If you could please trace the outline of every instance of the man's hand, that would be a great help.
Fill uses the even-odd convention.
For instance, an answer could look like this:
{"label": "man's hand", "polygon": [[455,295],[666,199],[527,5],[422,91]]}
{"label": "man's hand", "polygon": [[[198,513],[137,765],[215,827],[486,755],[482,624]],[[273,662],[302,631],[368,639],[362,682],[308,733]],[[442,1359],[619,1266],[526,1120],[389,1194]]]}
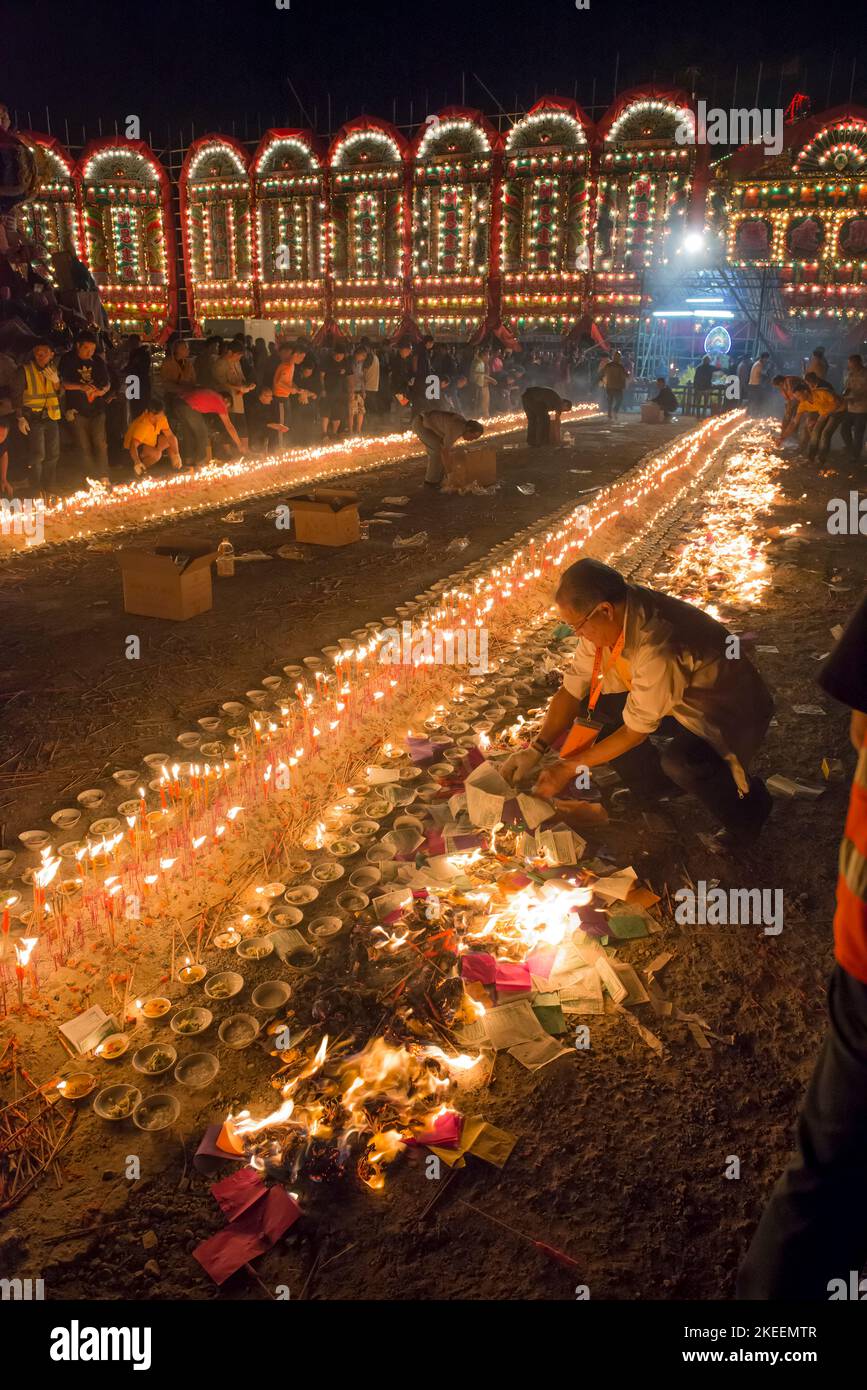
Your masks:
{"label": "man's hand", "polygon": [[542,752],[532,748],[527,748],[511,755],[499,766],[499,770],[504,779],[512,785],[515,785],[529,776],[542,757]]}
{"label": "man's hand", "polygon": [[23,416],[17,418],[18,429],[24,436],[29,435],[30,431],[30,425],[28,420]]}
{"label": "man's hand", "polygon": [[575,776],[575,770],[570,763],[560,760],[542,771],[533,789],[535,794],[549,799],[555,796],[564,789]]}

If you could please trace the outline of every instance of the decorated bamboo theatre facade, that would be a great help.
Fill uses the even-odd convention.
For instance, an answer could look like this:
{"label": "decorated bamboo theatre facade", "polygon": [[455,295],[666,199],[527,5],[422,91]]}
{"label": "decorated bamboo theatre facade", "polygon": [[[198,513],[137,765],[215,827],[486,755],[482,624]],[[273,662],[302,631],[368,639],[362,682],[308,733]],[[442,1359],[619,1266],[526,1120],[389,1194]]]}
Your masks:
{"label": "decorated bamboo theatre facade", "polygon": [[863,318],[867,291],[867,111],[849,106],[788,124],[779,156],[750,145],[733,153],[682,139],[693,123],[692,102],[684,92],[643,87],[623,94],[597,123],[572,101],[548,96],[502,131],[477,110],[451,107],[429,117],[411,139],[385,121],[363,116],[342,126],[328,145],[305,130],[269,129],[255,148],[220,134],[207,134],[188,147],[176,188],[148,145],[115,137],[90,143],[76,159],[49,136],[22,131],[39,167],[39,190],[18,210],[22,228],[50,251],[71,250],[90,267],[113,326],[161,342],[177,326],[197,334],[237,320],[270,319],[282,334],[314,334],[325,323],[350,334],[390,339],[409,321],[443,338],[466,341],[501,325],[523,338],[587,331],[592,322],[607,336],[627,340],[648,308],[650,276],[687,264],[690,231],[703,238],[702,257],[732,269],[767,268],[779,285],[787,317],[858,326]]}

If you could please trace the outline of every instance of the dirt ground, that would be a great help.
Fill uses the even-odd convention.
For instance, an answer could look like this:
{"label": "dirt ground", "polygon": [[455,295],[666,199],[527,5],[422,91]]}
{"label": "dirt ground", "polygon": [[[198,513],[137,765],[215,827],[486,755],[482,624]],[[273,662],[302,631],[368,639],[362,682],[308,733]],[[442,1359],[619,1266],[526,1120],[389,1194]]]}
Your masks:
{"label": "dirt ground", "polygon": [[[787,463],[781,476],[785,501],[765,519],[768,526],[807,521],[806,544],[773,543],[774,581],[760,610],[737,615],[739,626],[779,652],[754,656],[775,695],[778,712],[757,770],[818,779],[821,757],[843,757],[847,775],[816,802],[779,802],[761,840],[741,864],[710,852],[696,834],[713,828],[692,802],[675,802],[660,822],[629,817],[606,828],[599,845],[660,891],[700,878],[785,891],[785,929],[774,938],[753,927],[678,926],[666,915],[663,934],[627,946],[622,955],[638,966],[663,950],[674,953],[661,981],[669,1000],[702,1016],[722,1041],[699,1051],[683,1023],[641,1015],[667,1046],[660,1059],[618,1015],[594,1020],[591,1049],[532,1073],[500,1055],[490,1086],[460,1094],[460,1107],[518,1135],[518,1144],[503,1171],[471,1161],[421,1220],[433,1192],[420,1161],[404,1161],[379,1194],[346,1183],[326,1188],[305,1217],[255,1268],[265,1288],[318,1299],[572,1299],[576,1284],[588,1284],[592,1299],[705,1299],[732,1296],[736,1269],[766,1196],[788,1153],[796,1108],[822,1032],[837,850],[853,761],[846,739],[847,714],[815,689],[818,658],[833,645],[829,630],[853,608],[863,583],[863,539],[828,536],[824,502],[858,485],[844,473],[821,478],[813,465]],[[365,518],[389,495],[412,495],[397,527],[373,527],[365,545],[303,561],[239,565],[235,579],[217,583],[214,611],[178,628],[121,614],[115,555],[72,548],[17,560],[0,570],[4,607],[3,811],[9,843],[22,825],[45,825],[49,812],[165,740],[266,674],[341,636],[575,496],[576,489],[605,482],[659,442],[659,431],[630,422],[618,429],[596,422],[577,427],[574,451],[509,452],[500,473],[506,485],[492,497],[431,497],[420,487],[421,463],[358,479]],[[177,1137],[107,1138],[85,1111],[65,1156],[63,1189],[47,1180],[11,1214],[0,1237],[0,1271],[40,1275],[51,1298],[265,1298],[264,1288],[242,1272],[217,1293],[189,1251],[223,1222],[204,1177],[190,1171],[191,1146],[214,1111],[184,1112],[185,1152]],[[231,531],[235,548],[275,548],[270,498]],[[579,1269],[564,1269],[463,1202],[571,1255]],[[423,528],[431,538],[424,551],[394,552],[391,540]],[[245,1059],[219,1095],[220,1105],[244,1099]],[[142,635],[142,662],[126,662],[122,646],[129,631]],[[142,1156],[142,1180],[127,1181],[123,1162],[128,1148]],[[114,1221],[102,1234],[64,1241],[63,1232]],[[472,544],[451,561],[444,545],[463,534]],[[195,529],[220,539],[219,510]],[[741,1158],[740,1180],[725,1177],[731,1155]],[[797,715],[796,704],[821,705],[824,716]],[[537,485],[529,498],[514,487],[525,479]]]}

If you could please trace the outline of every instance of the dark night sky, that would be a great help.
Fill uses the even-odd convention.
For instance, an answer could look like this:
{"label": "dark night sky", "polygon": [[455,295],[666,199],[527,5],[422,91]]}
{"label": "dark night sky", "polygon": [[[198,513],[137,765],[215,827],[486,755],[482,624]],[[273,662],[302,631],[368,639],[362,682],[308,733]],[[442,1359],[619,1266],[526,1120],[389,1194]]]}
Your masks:
{"label": "dark night sky", "polygon": [[[832,105],[848,98],[861,5],[799,0],[745,0],[719,4],[590,0],[590,10],[577,12],[573,0],[403,0],[291,0],[291,9],[281,12],[271,0],[0,0],[3,61],[0,70],[0,99],[18,111],[19,124],[43,128],[46,102],[60,138],[67,117],[72,141],[80,140],[80,125],[102,118],[106,134],[128,113],[140,114],[144,135],[162,145],[167,127],[230,130],[233,118],[242,137],[245,117],[254,135],[256,123],[305,124],[288,84],[290,79],[321,132],[327,128],[327,95],[332,98],[332,129],[362,110],[391,119],[396,100],[398,123],[419,122],[430,111],[461,99],[461,72],[466,72],[466,102],[492,112],[497,105],[472,76],[476,74],[505,109],[524,108],[545,91],[573,96],[589,107],[596,78],[596,103],[603,107],[611,98],[619,50],[619,89],[652,79],[687,81],[686,69],[697,67],[699,93],[729,105],[736,62],[739,66],[738,104],[753,105],[759,60],[765,63],[760,105],[776,106],[782,62],[790,64],[782,85],[783,104],[797,88],[812,93],[815,110],[826,105],[833,56]],[[867,55],[855,80],[855,99],[867,100]]]}

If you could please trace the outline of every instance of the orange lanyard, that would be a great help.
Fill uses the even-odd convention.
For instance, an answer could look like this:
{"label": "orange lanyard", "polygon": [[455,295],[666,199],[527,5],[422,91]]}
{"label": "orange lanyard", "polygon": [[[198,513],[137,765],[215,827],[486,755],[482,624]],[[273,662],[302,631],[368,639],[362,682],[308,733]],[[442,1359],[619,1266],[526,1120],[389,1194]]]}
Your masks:
{"label": "orange lanyard", "polygon": [[593,712],[600,696],[605,674],[615,666],[623,648],[626,633],[622,631],[611,651],[611,659],[605,673],[602,670],[603,648],[597,647],[595,651],[594,663],[590,681],[588,704],[588,711]]}

